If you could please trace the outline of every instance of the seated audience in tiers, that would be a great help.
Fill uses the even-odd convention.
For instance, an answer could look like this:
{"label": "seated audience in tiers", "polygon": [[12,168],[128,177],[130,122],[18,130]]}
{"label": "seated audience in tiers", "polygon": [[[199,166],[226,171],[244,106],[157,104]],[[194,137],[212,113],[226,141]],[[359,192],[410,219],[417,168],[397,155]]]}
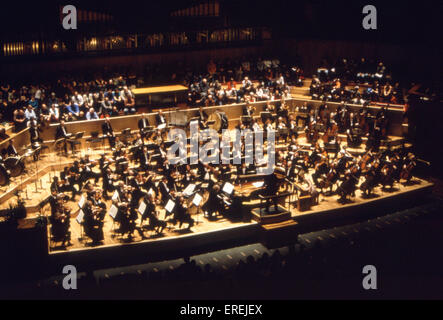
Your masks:
{"label": "seated audience in tiers", "polygon": [[135,113],[135,98],[124,76],[117,76],[107,80],[100,78],[87,82],[82,82],[74,80],[59,80],[54,84],[44,84],[37,86],[30,86],[24,85],[14,87],[8,84],[0,84],[0,117],[2,122],[13,122],[15,133],[25,128],[30,120],[36,119],[43,124],[56,123],[60,121],[90,120],[102,118],[106,115],[114,116]]}
{"label": "seated audience in tiers", "polygon": [[289,85],[303,86],[303,81],[302,70],[297,67],[284,65],[277,59],[271,59],[263,60],[259,58],[258,60],[247,59],[237,62],[227,61],[223,61],[218,64],[213,60],[210,60],[207,67],[207,73],[191,75],[188,80],[189,84],[188,101],[188,105],[193,106],[209,106],[280,99],[282,98],[290,98]]}
{"label": "seated audience in tiers", "polygon": [[324,61],[321,66],[317,69],[317,74],[313,78],[310,88],[310,94],[313,99],[328,101],[344,101],[348,103],[359,104],[363,104],[370,101],[375,102],[380,102],[392,104],[402,104],[405,102],[404,97],[404,90],[400,87],[400,83],[393,81],[392,77],[383,62],[376,63],[372,61],[368,62],[365,58],[361,58],[358,62],[353,60],[343,59],[336,63],[331,65]]}

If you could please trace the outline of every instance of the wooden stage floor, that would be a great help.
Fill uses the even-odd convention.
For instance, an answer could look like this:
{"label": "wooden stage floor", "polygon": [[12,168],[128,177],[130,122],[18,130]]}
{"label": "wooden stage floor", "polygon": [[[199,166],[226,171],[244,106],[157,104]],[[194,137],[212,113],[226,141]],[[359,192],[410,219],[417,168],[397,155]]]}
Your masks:
{"label": "wooden stage floor", "polygon": [[[55,253],[66,250],[84,250],[125,244],[130,243],[157,241],[161,239],[176,237],[177,239],[182,236],[205,233],[213,231],[245,226],[258,223],[252,220],[249,222],[233,222],[221,216],[218,217],[214,220],[209,220],[201,214],[192,216],[197,222],[189,231],[186,224],[179,230],[177,225],[169,229],[165,229],[161,235],[157,235],[152,231],[144,231],[144,237],[140,233],[140,217],[137,221],[137,228],[131,241],[114,235],[113,228],[113,219],[107,214],[105,220],[103,229],[105,238],[103,244],[96,247],[91,247],[91,239],[81,238],[82,234],[81,226],[76,222],[75,218],[78,212],[78,208],[76,202],[67,203],[74,213],[71,218],[71,239],[72,245],[66,248],[62,248],[50,242],[50,253]],[[410,185],[396,184],[392,191],[382,191],[381,187],[374,189],[374,196],[368,199],[363,199],[359,190],[356,191],[356,197],[352,198],[350,202],[346,204],[342,204],[338,202],[338,196],[334,195],[325,197],[320,194],[319,203],[309,210],[301,212],[296,209],[295,203],[290,206],[291,217],[295,220],[303,216],[314,215],[321,213],[339,211],[346,207],[355,207],[355,213],[358,214],[359,206],[371,202],[375,202],[382,199],[391,198],[417,190],[432,187],[432,183],[415,177]],[[161,219],[165,217],[165,209],[159,209]],[[49,215],[49,207],[45,207],[44,214]],[[108,202],[106,207],[110,208],[110,202]],[[77,196],[76,201],[81,197]],[[116,223],[115,228],[119,227]]]}

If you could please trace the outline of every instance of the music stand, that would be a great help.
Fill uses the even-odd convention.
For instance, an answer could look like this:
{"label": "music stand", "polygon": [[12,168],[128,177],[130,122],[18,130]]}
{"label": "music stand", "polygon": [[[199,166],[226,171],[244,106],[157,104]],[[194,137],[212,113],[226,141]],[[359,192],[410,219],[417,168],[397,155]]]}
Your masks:
{"label": "music stand", "polygon": [[66,143],[66,139],[64,138],[60,138],[55,141],[54,142],[54,147],[58,155],[60,155],[61,152],[63,147],[62,144]]}
{"label": "music stand", "polygon": [[79,141],[83,136],[85,132],[83,131],[81,132],[77,132],[74,136],[67,140],[67,142],[69,142],[71,146],[71,150],[72,154],[71,157],[75,158],[75,145],[78,145],[82,143]]}

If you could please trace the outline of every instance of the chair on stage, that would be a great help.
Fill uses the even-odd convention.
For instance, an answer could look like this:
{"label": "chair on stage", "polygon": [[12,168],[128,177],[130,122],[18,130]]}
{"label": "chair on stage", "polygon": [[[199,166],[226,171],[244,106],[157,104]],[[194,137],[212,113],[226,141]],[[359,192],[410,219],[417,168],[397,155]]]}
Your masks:
{"label": "chair on stage", "polygon": [[71,148],[73,157],[77,152],[76,146],[81,145],[81,141],[80,140],[83,136],[85,132],[83,130],[82,132],[78,132],[71,138],[66,141],[70,144]]}

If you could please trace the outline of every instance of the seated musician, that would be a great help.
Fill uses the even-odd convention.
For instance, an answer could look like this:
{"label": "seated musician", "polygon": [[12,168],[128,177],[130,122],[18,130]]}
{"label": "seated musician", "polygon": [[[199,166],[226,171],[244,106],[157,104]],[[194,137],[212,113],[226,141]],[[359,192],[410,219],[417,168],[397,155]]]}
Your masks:
{"label": "seated musician", "polygon": [[109,116],[106,116],[105,121],[102,125],[102,130],[103,136],[107,137],[111,148],[115,148],[115,135],[112,126],[110,122]]}
{"label": "seated musician", "polygon": [[103,228],[104,222],[103,222],[106,212],[106,205],[101,202],[99,192],[96,192],[96,194],[92,201],[90,200],[87,201],[83,209],[84,215],[84,229],[87,236],[93,240],[93,244],[100,244],[104,239]]}
{"label": "seated musician", "polygon": [[86,181],[90,179],[94,179],[95,183],[97,184],[99,179],[101,176],[101,174],[95,172],[91,169],[97,164],[89,159],[89,155],[84,155],[86,156],[81,158],[80,163],[82,170],[81,175],[81,179],[82,181]]}
{"label": "seated musician", "polygon": [[311,177],[307,174],[303,172],[301,174],[302,180],[301,189],[299,190],[300,192],[300,196],[304,196],[309,195],[314,198],[317,198],[319,194]]}
{"label": "seated musician", "polygon": [[161,195],[162,201],[162,203],[164,206],[171,197],[171,191],[168,185],[168,178],[165,176],[163,176],[162,180],[159,184],[158,188]]}
{"label": "seated musician", "polygon": [[138,127],[140,131],[141,136],[144,137],[148,128],[150,125],[146,114],[144,113],[143,112],[141,119],[138,120]]}
{"label": "seated musician", "polygon": [[164,116],[162,111],[160,109],[155,117],[157,125],[158,126],[162,125],[166,125],[166,120]]}
{"label": "seated musician", "polygon": [[74,200],[76,193],[76,191],[74,187],[67,182],[66,182],[63,180],[60,181],[58,177],[56,176],[54,176],[51,184],[50,187],[51,192],[55,191],[55,194],[64,193],[62,192],[71,191],[72,194],[71,199],[72,200]]}
{"label": "seated musician", "polygon": [[73,165],[69,168],[69,174],[72,179],[71,181],[73,185],[77,183],[78,189],[80,192],[81,190],[85,181],[82,176],[82,168],[80,168],[80,164],[78,160],[75,160]]}
{"label": "seated musician", "polygon": [[61,138],[65,139],[64,144],[64,149],[66,155],[67,153],[67,146],[66,139],[69,139],[72,135],[72,134],[67,132],[67,129],[64,120],[60,120],[59,126],[56,128],[55,139],[56,140],[61,139]]}
{"label": "seated musician", "polygon": [[63,194],[56,194],[53,189],[49,202],[51,207],[51,215],[49,219],[51,226],[51,233],[55,241],[62,241],[62,246],[70,245],[71,235],[70,230],[70,210],[64,206],[64,202],[67,197]]}
{"label": "seated musician", "polygon": [[120,184],[118,189],[120,201],[116,203],[118,210],[117,216],[116,220],[120,223],[120,226],[118,232],[122,234],[122,235],[126,234],[128,235],[128,239],[132,239],[135,228],[135,220],[137,219],[137,215],[133,209],[131,205],[132,205],[132,196],[130,192],[126,189],[124,185]]}
{"label": "seated musician", "polygon": [[70,172],[70,168],[68,167],[64,167],[63,171],[60,172],[60,185],[62,189],[61,190],[63,193],[63,190],[72,192],[72,195],[71,200],[74,200],[76,193],[77,195],[77,191],[74,186],[74,185],[76,181],[75,176]]}
{"label": "seated musician", "polygon": [[148,150],[146,146],[144,146],[142,150],[142,152],[140,152],[138,160],[139,160],[140,168],[140,169],[145,170],[149,170],[151,167],[151,163],[150,154],[149,156]]}
{"label": "seated musician", "polygon": [[197,177],[196,175],[191,169],[190,165],[186,165],[185,168],[185,170],[183,174],[182,179],[183,185],[187,185],[196,181]]}
{"label": "seated musician", "polygon": [[18,153],[15,147],[14,146],[14,140],[15,139],[11,138],[8,143],[8,147],[6,148],[7,154],[8,156],[13,157],[18,156]]}
{"label": "seated musician", "polygon": [[144,213],[142,215],[141,219],[141,223],[143,223],[148,217],[149,221],[149,227],[153,230],[157,232],[157,234],[161,234],[163,230],[166,226],[166,222],[162,221],[158,219],[158,214],[156,210],[155,204],[155,200],[152,194],[147,194],[145,197],[146,208]]}
{"label": "seated musician", "polygon": [[207,129],[208,127],[206,123],[209,117],[207,113],[205,112],[201,106],[200,106],[198,115],[199,119],[199,126],[201,130]]}
{"label": "seated musician", "polygon": [[140,199],[146,196],[147,194],[146,192],[141,189],[144,187],[145,182],[143,176],[141,172],[140,172],[136,174],[135,178],[130,181],[130,185],[131,185],[133,189],[132,194],[136,203],[138,203]]}
{"label": "seated musician", "polygon": [[218,213],[219,214],[223,212],[223,206],[221,202],[222,201],[219,197],[220,191],[220,186],[218,185],[214,185],[210,190],[208,199],[204,205],[202,207],[203,210],[205,215],[206,216],[210,219],[212,219],[214,215]]}
{"label": "seated musician", "polygon": [[30,127],[29,131],[30,135],[30,141],[33,146],[37,143],[39,144],[43,142],[43,141],[40,134],[43,131],[39,125],[36,119],[31,119],[31,120],[29,123]]}
{"label": "seated musician", "polygon": [[178,222],[179,222],[179,227],[180,229],[183,223],[187,223],[188,225],[188,229],[192,228],[194,224],[194,220],[190,215],[187,210],[187,206],[186,206],[184,197],[179,197],[177,200],[176,205],[174,209],[174,220]]}
{"label": "seated musician", "polygon": [[114,191],[114,186],[112,182],[113,180],[112,172],[110,168],[108,166],[105,170],[104,168],[103,179],[103,183],[102,188],[103,192],[103,196],[105,200],[109,200],[110,199],[108,193]]}

